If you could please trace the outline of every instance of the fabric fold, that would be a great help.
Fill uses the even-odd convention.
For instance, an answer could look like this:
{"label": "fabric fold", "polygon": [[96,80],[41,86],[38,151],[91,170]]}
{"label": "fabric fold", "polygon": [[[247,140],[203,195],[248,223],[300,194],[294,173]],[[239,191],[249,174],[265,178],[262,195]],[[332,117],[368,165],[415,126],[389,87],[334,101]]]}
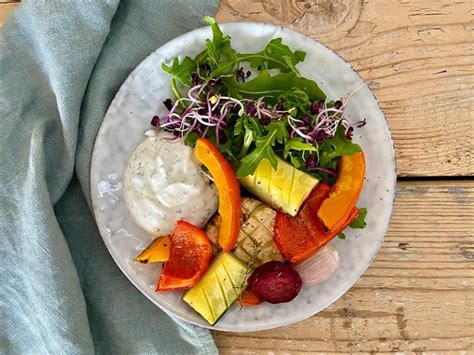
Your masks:
{"label": "fabric fold", "polygon": [[[213,14],[217,6],[216,0],[196,1],[109,0],[76,2],[56,0],[46,2],[24,1],[0,31],[0,277],[3,286],[0,290],[0,312],[1,317],[0,352],[5,353],[183,353],[215,353],[216,349],[208,331],[182,322],[177,323],[149,301],[121,274],[104,246],[86,201],[90,201],[89,184],[89,169],[93,142],[106,110],[115,93],[133,68],[152,51],[173,37],[199,26],[203,15]],[[72,179],[74,170],[79,178]]]}

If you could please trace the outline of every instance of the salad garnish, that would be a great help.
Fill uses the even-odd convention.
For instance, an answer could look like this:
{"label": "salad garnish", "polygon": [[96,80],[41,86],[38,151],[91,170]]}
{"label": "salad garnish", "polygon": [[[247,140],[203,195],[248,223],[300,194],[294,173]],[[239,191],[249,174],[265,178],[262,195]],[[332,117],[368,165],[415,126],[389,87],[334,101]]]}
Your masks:
{"label": "salad garnish", "polygon": [[[326,96],[315,81],[302,77],[297,68],[297,64],[305,60],[306,53],[298,50],[292,51],[280,38],[274,39],[260,52],[239,54],[232,48],[229,36],[223,34],[215,20],[205,16],[204,21],[211,26],[213,38],[206,40],[206,49],[194,58],[186,57],[182,60],[175,58],[171,65],[163,64],[163,70],[171,74],[171,86],[175,97],[174,102],[170,99],[163,101],[169,112],[160,120],[154,117],[151,123],[175,134],[176,139],[182,139],[193,148],[198,137],[205,137],[215,144],[224,156],[233,166],[239,178],[253,174],[262,159],[267,159],[275,169],[278,155],[296,168],[325,181],[334,182],[338,160],[342,156],[360,151],[360,146],[351,141],[353,130],[364,125],[365,121],[351,123],[344,115],[350,98],[356,90],[344,98],[334,101],[327,100]],[[244,65],[250,69],[245,70]]]}

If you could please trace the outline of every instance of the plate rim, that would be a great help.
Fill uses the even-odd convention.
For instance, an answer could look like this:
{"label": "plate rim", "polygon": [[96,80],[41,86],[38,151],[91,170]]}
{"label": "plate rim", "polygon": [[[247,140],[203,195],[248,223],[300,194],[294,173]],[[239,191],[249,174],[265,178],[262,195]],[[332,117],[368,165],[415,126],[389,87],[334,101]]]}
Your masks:
{"label": "plate rim", "polygon": [[175,37],[156,48],[140,61],[135,67],[127,76],[115,93],[106,110],[101,122],[94,141],[91,157],[89,176],[90,185],[89,190],[94,219],[100,235],[110,255],[119,269],[134,286],[137,289],[154,304],[171,317],[176,318],[190,324],[216,331],[222,331],[236,333],[261,331],[280,328],[301,322],[312,317],[322,311],[335,302],[349,291],[360,279],[373,262],[375,258],[378,254],[384,242],[393,214],[394,205],[396,197],[397,175],[397,164],[394,144],[389,125],[385,114],[376,96],[356,69],[337,52],[320,41],[301,32],[287,27],[266,22],[240,21],[238,22],[229,22],[219,23],[219,26],[231,26],[262,25],[272,27],[276,29],[280,28],[294,33],[305,38],[318,43],[341,59],[352,71],[367,87],[384,119],[384,129],[387,134],[393,168],[394,179],[393,183],[389,217],[379,244],[371,258],[358,274],[351,278],[348,287],[343,289],[340,293],[324,302],[320,309],[300,317],[297,317],[287,324],[269,324],[265,326],[245,329],[245,330],[206,324],[199,324],[167,309],[146,293],[142,289],[125,270],[112,251],[110,243],[104,236],[96,218],[98,211],[97,201],[93,196],[93,172],[97,162],[98,141],[105,128],[104,121],[117,98],[118,94],[131,76],[138,71],[142,64],[150,58],[156,51],[172,42],[177,41],[184,36],[188,36],[196,32],[207,30],[211,26],[203,26],[184,33]]}

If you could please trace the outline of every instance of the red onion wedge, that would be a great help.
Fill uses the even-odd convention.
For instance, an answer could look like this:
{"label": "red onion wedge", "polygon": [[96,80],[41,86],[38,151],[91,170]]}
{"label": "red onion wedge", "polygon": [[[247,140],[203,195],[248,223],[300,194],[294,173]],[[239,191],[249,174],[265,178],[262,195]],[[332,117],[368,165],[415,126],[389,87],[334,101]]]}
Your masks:
{"label": "red onion wedge", "polygon": [[340,264],[340,258],[337,249],[331,245],[326,245],[311,257],[295,265],[294,267],[298,273],[299,273],[304,285],[314,285],[322,282],[328,279],[338,268]]}

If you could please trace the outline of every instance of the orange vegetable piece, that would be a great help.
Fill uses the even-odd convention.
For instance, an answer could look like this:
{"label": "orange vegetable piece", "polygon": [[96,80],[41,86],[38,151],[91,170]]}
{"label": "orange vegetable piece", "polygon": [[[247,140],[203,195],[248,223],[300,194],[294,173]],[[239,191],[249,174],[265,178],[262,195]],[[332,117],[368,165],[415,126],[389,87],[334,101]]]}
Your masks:
{"label": "orange vegetable piece", "polygon": [[144,264],[150,263],[163,262],[169,260],[171,242],[169,236],[166,236],[155,239],[145,250],[143,250],[134,260]]}
{"label": "orange vegetable piece", "polygon": [[218,235],[218,242],[224,251],[228,251],[232,250],[236,243],[240,228],[241,201],[239,184],[234,171],[230,163],[225,160],[225,159],[215,146],[208,140],[200,137],[197,141],[194,152],[197,159],[208,169],[214,180],[219,196],[219,203],[218,212],[220,216],[221,222]]}
{"label": "orange vegetable piece", "polygon": [[237,302],[241,305],[243,306],[247,306],[248,307],[257,305],[261,303],[261,301],[257,295],[249,288],[248,288],[243,291],[243,292]]}
{"label": "orange vegetable piece", "polygon": [[339,172],[337,180],[332,188],[328,198],[322,203],[317,213],[318,216],[329,231],[339,230],[344,223],[349,219],[352,210],[353,210],[358,199],[364,182],[365,168],[365,159],[362,151],[351,155],[345,155],[341,157],[339,165]]}
{"label": "orange vegetable piece", "polygon": [[351,212],[347,220],[340,224],[338,228],[331,231],[325,231],[323,224],[316,215],[318,210],[329,194],[331,189],[326,183],[320,183],[312,192],[300,211],[294,218],[282,212],[277,212],[274,229],[274,241],[283,257],[287,260],[294,263],[302,261],[310,257],[319,249],[329,242],[358,217],[360,211],[355,207]]}
{"label": "orange vegetable piece", "polygon": [[211,258],[211,245],[207,236],[202,230],[185,221],[178,221],[175,229],[170,238],[171,243],[169,259],[164,264],[157,286],[157,291],[162,291],[188,288],[194,285],[201,277],[207,269]]}

